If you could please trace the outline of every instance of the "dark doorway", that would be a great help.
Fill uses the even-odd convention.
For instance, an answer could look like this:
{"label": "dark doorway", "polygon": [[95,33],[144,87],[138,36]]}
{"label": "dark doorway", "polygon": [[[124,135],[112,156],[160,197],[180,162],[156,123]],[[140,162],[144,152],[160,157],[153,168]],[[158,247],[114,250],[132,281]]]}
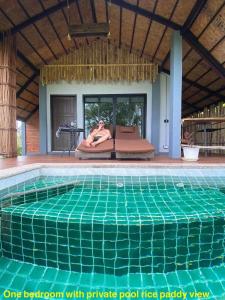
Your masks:
{"label": "dark doorway", "polygon": [[70,136],[68,133],[64,133],[58,138],[56,138],[56,132],[59,126],[66,125],[70,125],[71,122],[76,122],[77,120],[76,109],[76,97],[74,96],[65,96],[62,95],[58,96],[51,96],[51,113],[52,145],[52,151],[61,151],[67,149],[70,142]]}

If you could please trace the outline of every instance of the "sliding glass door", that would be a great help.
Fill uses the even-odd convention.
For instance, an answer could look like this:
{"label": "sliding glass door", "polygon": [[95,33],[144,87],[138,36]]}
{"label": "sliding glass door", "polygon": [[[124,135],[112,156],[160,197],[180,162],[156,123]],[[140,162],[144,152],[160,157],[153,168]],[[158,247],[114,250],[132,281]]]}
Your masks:
{"label": "sliding glass door", "polygon": [[105,124],[108,129],[113,123],[113,97],[109,96],[86,96],[84,99],[84,121],[85,135],[87,136],[92,128],[97,126],[99,120],[104,120]]}
{"label": "sliding glass door", "polygon": [[146,104],[146,95],[103,95],[93,96],[89,95],[84,97],[84,112],[85,132],[87,136],[91,128],[96,126],[99,120],[103,119],[105,121],[107,128],[112,127],[113,134],[115,131],[116,125],[129,126],[138,126],[141,137],[145,137],[145,126]]}

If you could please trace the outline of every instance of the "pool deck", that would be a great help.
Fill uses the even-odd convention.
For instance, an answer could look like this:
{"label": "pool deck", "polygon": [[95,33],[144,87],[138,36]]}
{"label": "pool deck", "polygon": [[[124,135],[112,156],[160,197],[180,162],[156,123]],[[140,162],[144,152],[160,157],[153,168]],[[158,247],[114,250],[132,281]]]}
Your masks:
{"label": "pool deck", "polygon": [[195,162],[186,162],[181,159],[174,160],[169,158],[165,156],[157,156],[153,159],[148,161],[144,160],[119,160],[113,159],[107,160],[103,159],[99,160],[82,160],[76,159],[71,153],[71,156],[66,155],[60,156],[62,155],[46,155],[24,156],[19,156],[16,158],[8,158],[4,159],[4,158],[0,159],[0,170],[28,165],[35,164],[75,164],[73,165],[80,164],[87,164],[91,165],[96,164],[113,166],[111,165],[133,165],[137,166],[137,164],[141,166],[145,165],[150,167],[152,166],[167,165],[169,166],[174,164],[184,166],[192,166],[190,165],[198,166],[210,164],[218,165],[225,164],[225,156],[209,156],[207,157],[203,156],[199,158],[199,161]]}

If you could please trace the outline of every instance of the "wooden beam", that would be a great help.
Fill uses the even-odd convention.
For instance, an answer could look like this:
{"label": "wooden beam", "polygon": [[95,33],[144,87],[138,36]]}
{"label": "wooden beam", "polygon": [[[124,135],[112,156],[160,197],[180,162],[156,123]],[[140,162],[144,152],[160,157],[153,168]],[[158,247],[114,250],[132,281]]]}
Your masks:
{"label": "wooden beam", "polygon": [[122,16],[123,10],[122,12],[123,9],[120,5],[120,19],[119,34],[119,48],[121,48],[122,40]]}
{"label": "wooden beam", "polygon": [[[27,37],[21,32],[19,32],[20,34],[26,42],[31,48],[39,57],[46,65],[46,61],[45,60],[36,49],[31,43]],[[0,8],[0,11],[9,22],[10,23],[14,26],[15,26],[15,24],[9,16],[4,12],[2,8]],[[0,39],[1,41],[1,37],[0,35]]]}
{"label": "wooden beam", "polygon": [[[201,85],[196,82],[189,79],[185,77],[182,77],[182,80],[187,83],[192,85],[197,88],[206,92],[210,95],[212,96],[216,96],[221,97],[221,93],[220,95],[217,91],[214,91],[206,87]],[[170,75],[170,71],[164,68],[161,68],[160,71]]]}
{"label": "wooden beam", "polygon": [[67,3],[71,4],[75,1],[73,0],[64,0],[58,4],[51,7],[40,13],[29,18],[28,19],[12,28],[11,31],[12,34],[16,34],[18,32],[42,19],[49,15],[54,13],[63,8],[67,6]]}
{"label": "wooden beam", "polygon": [[[132,52],[134,37],[136,27],[137,13],[135,13],[135,17],[133,26],[132,35],[131,43],[130,50],[130,54]],[[139,0],[137,0],[137,8],[139,5]]]}
{"label": "wooden beam", "polygon": [[92,13],[93,21],[95,23],[97,23],[97,20],[95,7],[94,0],[90,0],[91,9]]}
{"label": "wooden beam", "polygon": [[26,89],[33,81],[37,76],[39,74],[35,73],[25,82],[25,83],[19,90],[16,95],[17,98],[19,98],[21,94],[22,94],[25,89],[26,91]]}
{"label": "wooden beam", "polygon": [[33,114],[39,110],[39,105],[37,105],[30,113],[25,119],[25,123],[26,122],[30,119]]}
{"label": "wooden beam", "polygon": [[175,30],[179,30],[181,33],[185,41],[187,41],[189,45],[190,45],[215,69],[221,77],[225,78],[225,69],[208,51],[198,40],[194,35],[189,29],[183,30],[186,29],[176,23],[165,18],[159,15],[136,6],[124,1],[125,0],[107,0],[114,4],[122,7],[140,15],[153,20],[159,23]]}
{"label": "wooden beam", "polygon": [[188,30],[184,32],[183,36],[185,41],[187,41],[199,54],[202,58],[206,59],[211,66],[221,77],[225,79],[225,69],[212,55],[198,40],[191,31]]}
{"label": "wooden beam", "polygon": [[[42,33],[39,29],[37,25],[35,23],[33,24],[32,24],[44,42],[49,50],[52,54],[55,59],[57,59],[57,57],[48,43],[48,42]],[[17,0],[18,3],[21,8],[26,16],[30,19],[31,18],[24,6],[21,2],[20,0]],[[48,16],[47,14],[46,17]]]}
{"label": "wooden beam", "polygon": [[17,57],[19,58],[27,65],[36,73],[39,74],[39,70],[35,67],[37,66],[32,65],[34,64],[32,63],[25,57],[23,53],[21,53],[18,49],[17,51]]}
{"label": "wooden beam", "polygon": [[[52,20],[51,19],[51,18],[48,14],[47,18],[57,38],[62,47],[63,51],[64,49],[65,54],[68,54],[68,52],[63,43],[58,33]],[[46,11],[44,6],[42,2],[42,0],[38,0],[44,12],[45,11]]]}
{"label": "wooden beam", "polygon": [[106,0],[109,2],[118,6],[120,6],[133,12],[145,17],[149,19],[151,19],[162,24],[171,28],[175,30],[181,30],[182,28],[182,26],[177,24],[172,21],[170,21],[162,16],[146,10],[140,7],[138,7],[123,0]]}
{"label": "wooden beam", "polygon": [[181,32],[183,34],[187,29],[191,28],[191,27],[199,15],[203,8],[207,2],[207,0],[197,0],[191,11],[191,12],[185,22],[183,26],[183,28]]}
{"label": "wooden beam", "polygon": [[[150,31],[152,23],[152,20],[150,20],[147,32],[145,38],[143,46],[141,52],[141,56],[140,54],[141,58],[143,56],[146,45]],[[159,0],[156,0],[154,5],[153,12],[155,15],[155,11]]]}

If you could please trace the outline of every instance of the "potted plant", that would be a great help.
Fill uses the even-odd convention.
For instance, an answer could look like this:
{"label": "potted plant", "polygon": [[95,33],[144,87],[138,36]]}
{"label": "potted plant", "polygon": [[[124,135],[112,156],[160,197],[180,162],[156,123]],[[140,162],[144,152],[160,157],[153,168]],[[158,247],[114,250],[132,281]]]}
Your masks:
{"label": "potted plant", "polygon": [[199,157],[199,147],[193,145],[192,138],[191,139],[192,134],[191,134],[187,131],[185,131],[184,134],[184,139],[182,141],[183,156],[183,160],[188,161],[197,161]]}
{"label": "potted plant", "polygon": [[197,161],[199,157],[199,147],[197,146],[191,145],[191,144],[189,145],[184,145],[182,146],[183,150],[183,159],[186,161]]}

